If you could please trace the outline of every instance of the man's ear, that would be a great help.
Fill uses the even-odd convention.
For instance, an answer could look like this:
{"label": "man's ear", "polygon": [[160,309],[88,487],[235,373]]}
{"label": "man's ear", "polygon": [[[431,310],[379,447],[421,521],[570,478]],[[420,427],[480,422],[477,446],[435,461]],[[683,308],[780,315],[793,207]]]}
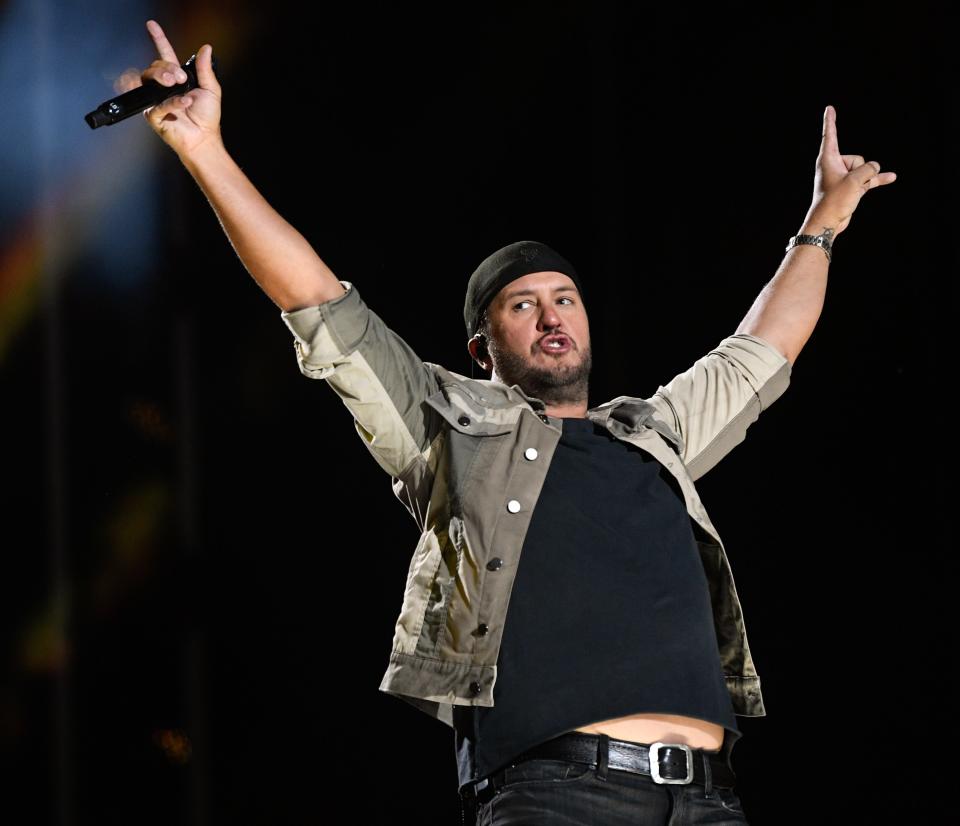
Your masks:
{"label": "man's ear", "polygon": [[468,349],[472,358],[476,361],[480,362],[484,370],[491,370],[489,363],[490,359],[485,336],[481,333],[476,333],[468,342]]}

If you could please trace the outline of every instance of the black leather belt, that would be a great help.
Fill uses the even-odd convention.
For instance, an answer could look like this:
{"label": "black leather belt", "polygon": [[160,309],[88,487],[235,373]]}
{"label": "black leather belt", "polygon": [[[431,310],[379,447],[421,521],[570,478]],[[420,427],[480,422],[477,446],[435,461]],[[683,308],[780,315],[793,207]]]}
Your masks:
{"label": "black leather belt", "polygon": [[[649,776],[657,784],[706,784],[705,758],[709,766],[711,786],[734,788],[735,775],[721,752],[706,751],[679,743],[656,742],[651,744],[641,744],[607,737],[608,743],[607,768]],[[509,764],[463,790],[463,795],[481,804],[494,795],[503,784],[506,769],[526,760],[534,758],[553,758],[588,764],[596,768],[601,753],[599,747],[601,735],[572,731],[542,743],[514,757]]]}

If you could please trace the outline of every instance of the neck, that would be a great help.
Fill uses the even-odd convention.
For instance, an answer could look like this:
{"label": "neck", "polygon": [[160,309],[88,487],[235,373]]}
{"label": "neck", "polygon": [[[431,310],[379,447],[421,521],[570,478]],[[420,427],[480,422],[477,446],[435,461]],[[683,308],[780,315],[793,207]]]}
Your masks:
{"label": "neck", "polygon": [[588,407],[586,402],[557,405],[545,404],[545,411],[548,416],[559,418],[586,418],[586,415]]}

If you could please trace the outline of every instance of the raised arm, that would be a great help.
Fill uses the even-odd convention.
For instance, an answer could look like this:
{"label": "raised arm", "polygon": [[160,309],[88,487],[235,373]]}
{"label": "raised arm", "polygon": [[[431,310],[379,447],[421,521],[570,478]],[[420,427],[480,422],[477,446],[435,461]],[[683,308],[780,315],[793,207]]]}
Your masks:
{"label": "raised arm", "polygon": [[[744,439],[748,428],[788,387],[794,361],[813,331],[823,305],[829,259],[823,250],[809,243],[790,248],[773,279],[764,288],[734,333],[649,398],[659,417],[682,439],[680,454],[693,480],[702,476]],[[897,176],[891,172],[880,174],[877,162],[865,163],[861,155],[839,155],[834,110],[831,105],[825,109],[822,142],[817,160],[813,203],[798,234],[836,236],[846,228],[861,197],[870,189],[892,182]]]}
{"label": "raised arm", "polygon": [[[403,484],[394,490],[417,519],[423,520],[421,499],[429,481],[428,451],[441,423],[425,400],[439,388],[435,373],[362,299],[350,281],[340,281],[318,256],[309,243],[267,203],[225,150],[219,129],[222,92],[211,66],[212,45],[204,43],[198,51],[196,61],[199,87],[144,111],[144,116],[152,128],[176,153],[206,195],[241,262],[267,295],[280,307],[282,319],[294,336],[294,345],[301,372],[309,378],[325,379],[353,415],[355,429],[380,466]],[[160,56],[138,77],[127,77],[120,85],[129,90],[149,78],[167,86],[186,80],[178,58],[158,23],[149,19],[146,24]]]}
{"label": "raised arm", "polygon": [[[301,234],[271,207],[229,155],[221,138],[220,125],[222,91],[211,66],[212,45],[204,43],[198,51],[196,61],[199,86],[184,95],[172,97],[144,112],[144,117],[153,129],[176,153],[208,199],[241,262],[257,283],[282,311],[290,311],[322,303],[344,295],[345,288]],[[120,85],[125,92],[149,79],[170,87],[186,79],[175,51],[158,23],[149,19],[146,24],[159,56],[140,76],[125,76]]]}
{"label": "raised arm", "polygon": [[[793,364],[812,333],[823,307],[829,262],[826,252],[811,244],[801,244],[790,249],[771,281],[765,286],[735,332],[752,334],[772,344]],[[824,235],[831,241],[846,229],[860,200],[867,191],[893,182],[897,178],[894,172],[880,173],[880,164],[875,161],[865,162],[861,155],[841,155],[838,146],[835,108],[827,105],[824,114],[822,141],[816,163],[813,201],[798,234]]]}

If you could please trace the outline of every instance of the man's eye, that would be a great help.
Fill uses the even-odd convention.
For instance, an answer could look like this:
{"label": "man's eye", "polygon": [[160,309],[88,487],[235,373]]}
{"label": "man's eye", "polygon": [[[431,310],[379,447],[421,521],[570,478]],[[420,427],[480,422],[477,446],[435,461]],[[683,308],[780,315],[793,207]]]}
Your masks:
{"label": "man's eye", "polygon": [[[512,306],[514,310],[518,309],[521,305],[526,304],[530,304],[531,302],[527,300],[524,300]],[[558,301],[562,301],[569,302],[570,304],[574,303],[572,298],[568,296],[564,296],[558,299]]]}

